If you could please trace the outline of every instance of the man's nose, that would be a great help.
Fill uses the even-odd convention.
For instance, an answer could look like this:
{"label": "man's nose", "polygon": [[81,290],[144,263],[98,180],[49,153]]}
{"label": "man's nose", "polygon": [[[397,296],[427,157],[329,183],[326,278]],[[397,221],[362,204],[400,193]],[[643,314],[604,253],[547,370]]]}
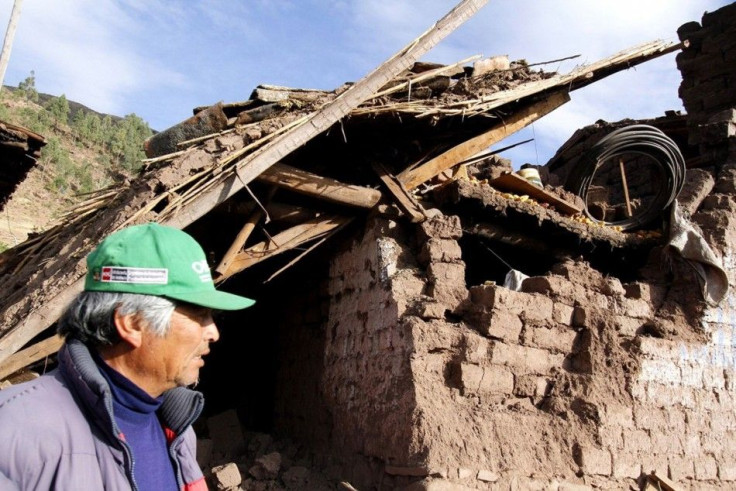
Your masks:
{"label": "man's nose", "polygon": [[220,336],[219,331],[213,318],[210,317],[209,321],[205,327],[205,338],[208,342],[212,343],[218,341]]}

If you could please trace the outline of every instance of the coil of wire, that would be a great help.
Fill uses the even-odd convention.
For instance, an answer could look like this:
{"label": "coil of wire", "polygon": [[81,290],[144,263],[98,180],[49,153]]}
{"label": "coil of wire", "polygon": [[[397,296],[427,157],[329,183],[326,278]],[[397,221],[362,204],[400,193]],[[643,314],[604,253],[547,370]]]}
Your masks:
{"label": "coil of wire", "polygon": [[[672,204],[681,190],[684,183],[685,169],[684,159],[675,142],[658,129],[652,126],[639,124],[624,127],[610,133],[596,143],[583,157],[568,176],[565,187],[579,196],[587,203],[584,212],[591,221],[618,227],[622,230],[633,230],[644,226],[662,215]],[[597,169],[607,163],[631,154],[644,155],[658,168],[662,182],[654,196],[643,209],[639,209],[635,215],[617,221],[599,220],[590,213],[586,197]]]}

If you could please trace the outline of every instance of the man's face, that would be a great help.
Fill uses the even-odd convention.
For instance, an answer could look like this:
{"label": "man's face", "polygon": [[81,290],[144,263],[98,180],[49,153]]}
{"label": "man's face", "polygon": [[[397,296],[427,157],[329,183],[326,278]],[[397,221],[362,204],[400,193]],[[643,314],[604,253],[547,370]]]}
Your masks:
{"label": "man's face", "polygon": [[209,344],[219,339],[219,332],[212,317],[212,313],[210,309],[187,305],[179,305],[172,314],[169,330],[165,336],[161,337],[145,330],[143,345],[147,352],[147,370],[151,379],[155,380],[160,392],[179,386],[186,386],[194,384],[199,380],[199,370],[204,365],[203,356],[209,353]]}

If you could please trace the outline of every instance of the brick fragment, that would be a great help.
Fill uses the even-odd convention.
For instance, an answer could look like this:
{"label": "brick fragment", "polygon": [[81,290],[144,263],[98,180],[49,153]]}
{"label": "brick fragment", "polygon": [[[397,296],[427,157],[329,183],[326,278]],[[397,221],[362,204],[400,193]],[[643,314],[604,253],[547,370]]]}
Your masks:
{"label": "brick fragment", "polygon": [[434,262],[457,262],[461,260],[462,256],[462,251],[457,241],[450,239],[429,238],[422,246],[417,258],[422,264],[428,264]]}
{"label": "brick fragment", "polygon": [[461,374],[461,381],[463,389],[467,392],[472,393],[477,393],[480,388],[480,384],[483,377],[483,368],[477,365],[465,363],[460,364]]}
{"label": "brick fragment", "polygon": [[212,469],[212,480],[218,490],[225,490],[239,486],[242,481],[242,477],[236,463],[229,463],[224,465],[218,466]]}
{"label": "brick fragment", "polygon": [[692,459],[672,455],[668,457],[669,462],[668,466],[670,479],[677,481],[681,481],[685,479],[694,479],[694,467]]}
{"label": "brick fragment", "polygon": [[718,478],[718,466],[716,460],[712,457],[707,455],[694,460],[695,480],[714,480]]}
{"label": "brick fragment", "polygon": [[529,341],[526,343],[535,347],[548,350],[555,352],[567,353],[571,352],[578,332],[568,329],[551,329],[543,327],[528,327],[526,337]]}
{"label": "brick fragment", "polygon": [[419,226],[420,235],[427,239],[431,238],[448,239],[459,239],[462,235],[462,226],[459,216],[446,216],[438,215],[422,222]]}
{"label": "brick fragment", "polygon": [[471,469],[463,468],[458,468],[457,470],[458,478],[461,479],[465,479],[469,478],[473,475],[473,471]]}
{"label": "brick fragment", "polygon": [[489,312],[483,312],[478,315],[477,328],[481,333],[492,338],[499,339],[509,342],[518,343],[523,326],[522,322],[518,315],[508,311],[494,308]]}
{"label": "brick fragment", "polygon": [[499,480],[499,475],[495,472],[488,470],[479,470],[476,476],[477,479],[484,482],[495,482]]}
{"label": "brick fragment", "polygon": [[564,355],[558,354],[552,354],[547,351],[535,348],[503,343],[501,342],[496,342],[492,345],[491,352],[491,359],[494,364],[505,365],[513,367],[517,369],[522,373],[534,373],[542,375],[546,374],[554,367],[561,367],[564,359]]}
{"label": "brick fragment", "polygon": [[272,452],[256,459],[254,464],[248,471],[249,474],[255,478],[261,480],[277,478],[282,464],[282,455],[278,452]]}
{"label": "brick fragment", "polygon": [[561,296],[569,296],[569,292],[574,290],[573,284],[568,280],[561,276],[555,275],[550,275],[548,276],[543,276],[531,277],[524,280],[522,284],[522,291],[530,293],[539,293],[544,295]]}
{"label": "brick fragment", "polygon": [[574,308],[571,306],[559,302],[554,304],[553,311],[553,320],[557,322],[566,326],[571,326],[573,318]]}
{"label": "brick fragment", "polygon": [[576,445],[574,451],[575,460],[580,466],[583,473],[589,475],[593,474],[597,475],[610,476],[612,472],[612,458],[610,452],[587,445]]}

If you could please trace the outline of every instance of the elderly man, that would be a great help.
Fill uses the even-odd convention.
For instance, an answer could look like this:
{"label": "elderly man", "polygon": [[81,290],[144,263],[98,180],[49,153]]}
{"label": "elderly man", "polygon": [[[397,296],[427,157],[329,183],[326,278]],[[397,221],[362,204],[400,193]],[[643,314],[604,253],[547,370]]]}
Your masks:
{"label": "elderly man", "polygon": [[212,310],[236,310],[251,306],[254,300],[215,290],[203,250],[192,237],[175,228],[149,224],[126,228],[110,235],[87,258],[88,271],[84,290],[72,303],[59,321],[58,331],[66,340],[58,355],[59,368],[32,381],[0,391],[0,489],[45,490],[206,490],[204,479],[195,459],[196,441],[191,425],[203,409],[203,395],[185,387],[196,383],[210,344],[220,337],[212,318]]}

